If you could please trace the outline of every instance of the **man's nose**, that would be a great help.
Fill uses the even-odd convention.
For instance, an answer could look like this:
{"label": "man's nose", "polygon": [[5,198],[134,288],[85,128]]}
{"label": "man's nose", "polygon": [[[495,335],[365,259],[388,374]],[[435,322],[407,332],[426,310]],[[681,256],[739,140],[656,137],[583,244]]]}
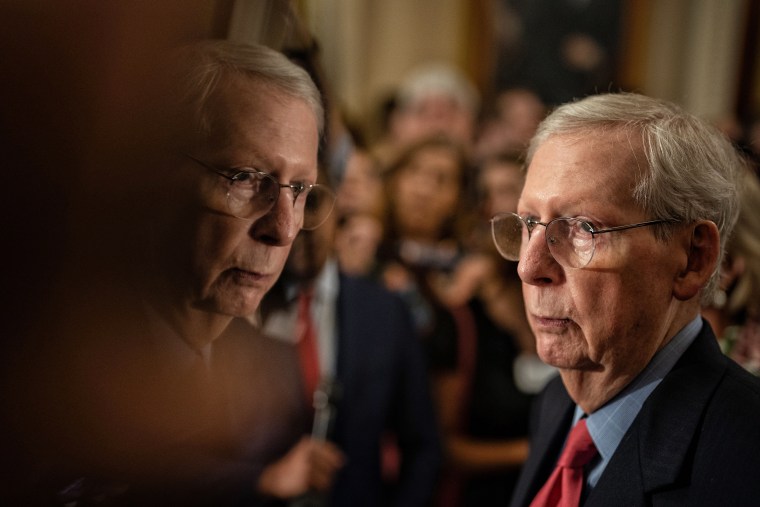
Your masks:
{"label": "man's nose", "polygon": [[545,227],[541,226],[537,226],[532,232],[529,239],[521,247],[520,259],[517,268],[518,274],[522,282],[533,285],[544,285],[555,283],[564,276],[562,268],[553,257],[546,244],[545,231]]}
{"label": "man's nose", "polygon": [[[297,206],[294,206],[294,197],[290,188],[283,188],[280,192],[278,198],[271,209],[255,221],[252,227],[252,236],[257,240],[269,244],[277,246],[284,246],[292,243],[301,228],[303,218],[302,213]],[[298,198],[303,198],[306,196],[302,196]]]}

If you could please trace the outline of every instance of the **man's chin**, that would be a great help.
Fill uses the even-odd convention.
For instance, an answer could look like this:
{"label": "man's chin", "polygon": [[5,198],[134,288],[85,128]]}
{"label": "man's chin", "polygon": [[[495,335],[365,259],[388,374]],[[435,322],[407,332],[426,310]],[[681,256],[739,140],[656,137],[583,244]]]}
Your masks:
{"label": "man's chin", "polygon": [[232,317],[249,317],[255,314],[259,306],[264,295],[264,292],[257,290],[240,290],[231,294],[229,293],[213,298],[204,304],[199,306],[206,311]]}
{"label": "man's chin", "polygon": [[537,349],[537,354],[542,362],[561,370],[592,371],[599,371],[604,370],[602,366],[594,362],[586,355],[576,350],[569,350],[560,345],[554,344],[543,347],[539,341]]}
{"label": "man's chin", "polygon": [[562,355],[545,355],[539,354],[539,358],[545,363],[556,368],[562,372],[575,372],[579,373],[584,372],[600,372],[604,371],[604,366],[592,361],[587,357],[570,357]]}

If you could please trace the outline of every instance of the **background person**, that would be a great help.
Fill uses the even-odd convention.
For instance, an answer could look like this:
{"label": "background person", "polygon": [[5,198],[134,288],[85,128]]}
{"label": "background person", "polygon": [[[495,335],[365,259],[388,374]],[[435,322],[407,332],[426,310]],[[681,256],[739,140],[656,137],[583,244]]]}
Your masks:
{"label": "background person", "polygon": [[[473,506],[507,504],[528,453],[528,422],[531,399],[556,371],[540,362],[535,353],[535,341],[525,316],[521,285],[514,264],[501,258],[494,247],[489,228],[476,225],[468,231],[466,254],[455,270],[445,290],[445,300],[451,305],[466,305],[475,325],[475,337],[468,341],[460,340],[457,348],[447,352],[458,361],[453,384],[461,390],[454,407],[459,415],[456,423],[448,426],[448,476],[442,481],[439,505]],[[521,161],[514,155],[501,154],[488,157],[476,170],[477,210],[483,224],[497,212],[515,211],[524,179]]]}
{"label": "background person", "polygon": [[709,322],[720,342],[724,352],[753,374],[760,375],[760,215],[756,212],[760,199],[760,182],[753,171],[747,169],[742,176],[740,213],[736,226],[728,242],[726,253],[722,264],[719,285],[714,297],[702,310],[703,315]]}
{"label": "background person", "polygon": [[545,105],[536,93],[527,88],[507,88],[499,91],[487,107],[483,107],[484,117],[480,123],[476,137],[474,153],[476,158],[479,162],[506,153],[520,154],[524,153],[538,125],[547,113]]}
{"label": "background person", "polygon": [[[312,402],[316,391],[332,385],[332,420],[325,434],[306,436],[308,440],[328,439],[339,449],[346,465],[336,471],[332,485],[326,490],[325,506],[423,506],[428,504],[438,475],[440,460],[439,432],[431,399],[425,359],[408,310],[402,300],[371,278],[344,274],[335,256],[334,245],[338,217],[332,214],[323,226],[313,231],[301,231],[295,242],[282,277],[262,305],[263,331],[274,340],[290,344],[301,359],[301,368],[290,373],[300,379],[306,392],[300,397],[301,412],[309,414],[305,419],[310,422],[320,414],[312,414]],[[305,455],[300,464],[286,455],[287,468],[276,463],[280,473],[288,477],[290,467],[310,466]],[[303,429],[308,433],[313,430],[310,424]],[[307,493],[305,482],[299,494]]]}
{"label": "background person", "polygon": [[392,102],[385,127],[384,137],[372,146],[372,152],[385,167],[394,161],[406,148],[427,138],[439,136],[445,137],[462,146],[468,157],[471,155],[480,103],[479,93],[468,77],[457,68],[445,63],[428,62],[412,69],[403,79]]}

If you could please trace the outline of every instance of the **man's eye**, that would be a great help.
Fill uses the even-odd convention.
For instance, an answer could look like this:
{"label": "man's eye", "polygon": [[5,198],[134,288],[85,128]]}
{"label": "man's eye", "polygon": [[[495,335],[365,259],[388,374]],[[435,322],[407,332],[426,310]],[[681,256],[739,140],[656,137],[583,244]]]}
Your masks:
{"label": "man's eye", "polygon": [[308,185],[303,182],[293,182],[289,184],[289,185],[295,197],[297,197],[308,189]]}
{"label": "man's eye", "polygon": [[237,173],[232,176],[232,180],[236,182],[249,182],[252,178],[253,180],[253,174],[248,172],[241,172]]}
{"label": "man's eye", "polygon": [[587,233],[593,233],[595,229],[595,227],[590,223],[586,221],[581,220],[578,222],[581,229],[583,231]]}

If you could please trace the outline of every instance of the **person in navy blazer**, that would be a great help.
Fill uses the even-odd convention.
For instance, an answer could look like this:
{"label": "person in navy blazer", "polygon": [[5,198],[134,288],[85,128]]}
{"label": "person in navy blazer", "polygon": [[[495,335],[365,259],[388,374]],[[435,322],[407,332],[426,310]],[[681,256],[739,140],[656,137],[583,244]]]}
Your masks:
{"label": "person in navy blazer", "polygon": [[561,106],[545,119],[531,143],[526,157],[527,176],[516,214],[500,214],[491,219],[495,244],[504,257],[518,262],[528,318],[534,332],[540,358],[560,371],[536,400],[531,420],[531,451],[511,501],[512,507],[529,506],[552,472],[571,427],[583,417],[598,453],[584,468],[584,486],[579,500],[564,505],[608,506],[683,505],[759,505],[760,486],[760,382],[722,354],[709,324],[700,317],[700,303],[709,299],[715,289],[724,246],[738,215],[737,181],[744,162],[729,141],[712,126],[670,103],[636,94],[600,94]]}
{"label": "person in navy blazer", "polygon": [[320,369],[323,377],[332,379],[340,393],[335,399],[334,417],[326,438],[341,451],[344,465],[330,477],[329,487],[323,487],[323,505],[334,507],[394,505],[392,506],[428,506],[437,481],[442,456],[439,431],[431,397],[423,351],[406,306],[401,299],[371,278],[346,275],[340,272],[337,261],[331,256],[336,217],[332,216],[318,230],[301,232],[295,242],[283,276],[263,304],[264,332],[287,340],[296,334],[296,313],[293,302],[294,293],[306,286],[313,290],[313,315],[320,343]]}
{"label": "person in navy blazer", "polygon": [[401,461],[390,506],[426,506],[436,482],[441,455],[437,424],[429,392],[427,370],[420,344],[403,302],[376,283],[368,279],[341,275],[339,285],[337,378],[344,392],[338,403],[333,440],[347,454],[347,465],[339,473],[333,493],[333,505],[376,505],[375,499],[368,492],[377,491],[381,463],[378,444],[388,430],[394,436]]}

